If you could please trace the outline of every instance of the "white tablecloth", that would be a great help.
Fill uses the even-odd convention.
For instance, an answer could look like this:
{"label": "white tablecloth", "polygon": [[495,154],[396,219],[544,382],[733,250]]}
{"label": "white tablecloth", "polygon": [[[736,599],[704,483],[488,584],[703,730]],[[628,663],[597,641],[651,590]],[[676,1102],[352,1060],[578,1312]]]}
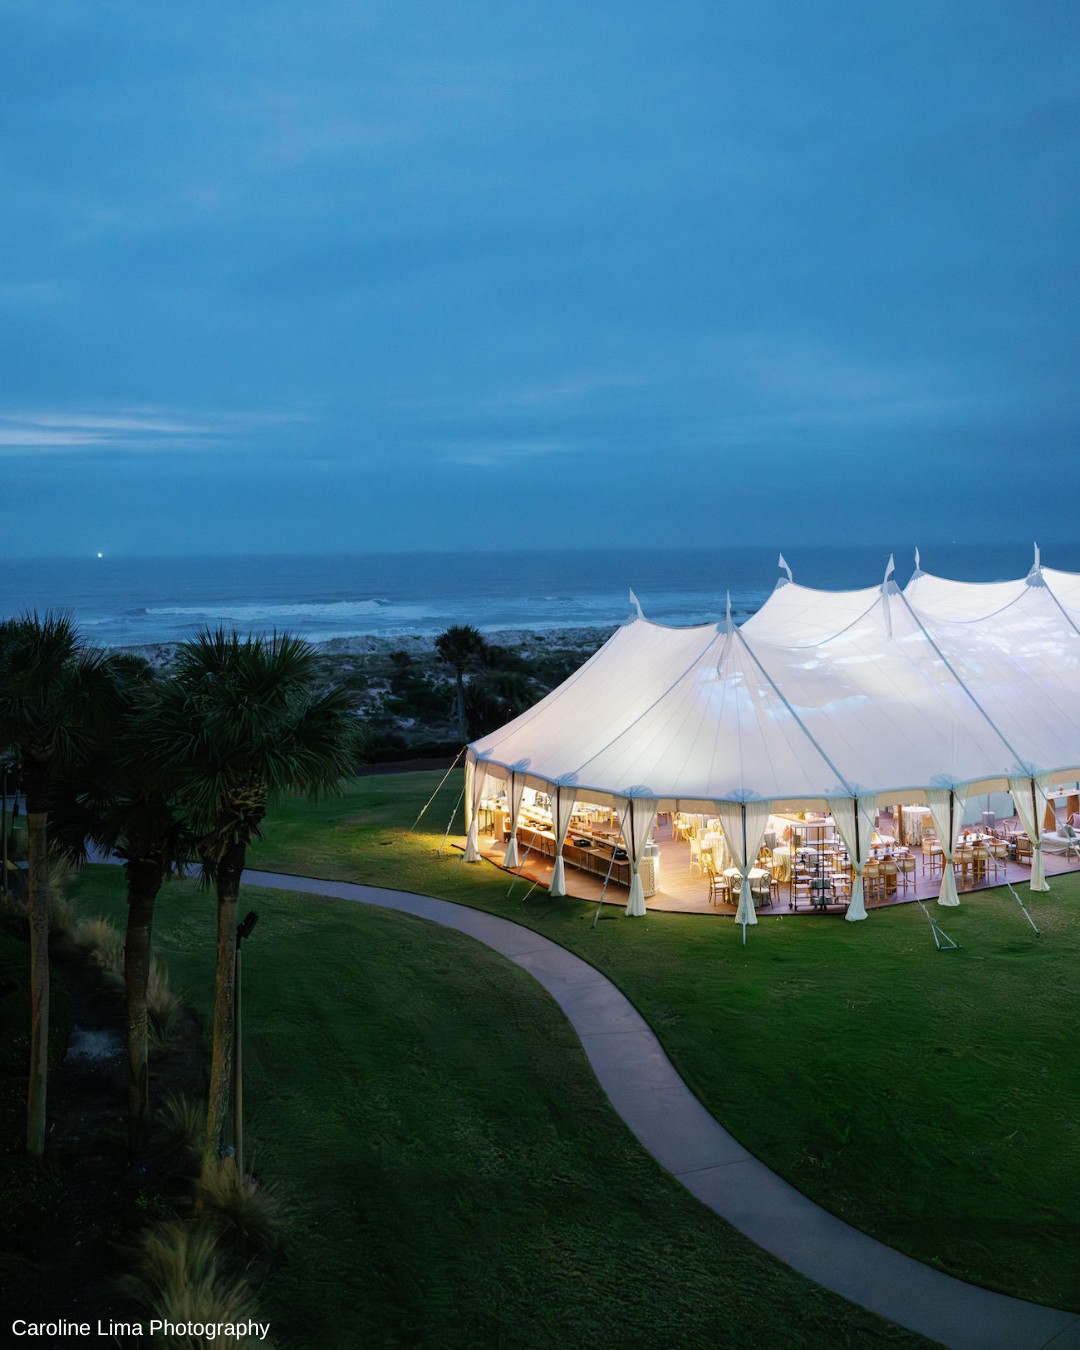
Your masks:
{"label": "white tablecloth", "polygon": [[902,839],[905,844],[918,846],[921,842],[924,830],[932,824],[932,819],[929,807],[923,806],[904,806],[903,811]]}
{"label": "white tablecloth", "polygon": [[712,832],[701,835],[701,845],[703,849],[711,850],[715,866],[718,870],[723,871],[732,861],[727,851],[726,842],[721,832]]}

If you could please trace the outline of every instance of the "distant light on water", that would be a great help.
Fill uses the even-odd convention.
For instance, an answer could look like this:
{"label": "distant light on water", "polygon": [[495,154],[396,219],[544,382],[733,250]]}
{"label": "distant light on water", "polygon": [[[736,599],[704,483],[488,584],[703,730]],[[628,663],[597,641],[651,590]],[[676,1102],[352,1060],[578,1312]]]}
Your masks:
{"label": "distant light on water", "polygon": [[103,557],[103,553],[99,550],[96,555],[99,560]]}

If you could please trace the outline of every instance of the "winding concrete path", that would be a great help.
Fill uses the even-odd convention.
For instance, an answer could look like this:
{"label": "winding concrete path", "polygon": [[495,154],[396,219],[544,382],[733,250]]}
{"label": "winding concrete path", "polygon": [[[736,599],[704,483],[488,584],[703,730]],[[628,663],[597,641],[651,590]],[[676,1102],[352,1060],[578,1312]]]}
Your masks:
{"label": "winding concrete path", "polygon": [[1080,1315],[1025,1302],[967,1284],[901,1254],[830,1215],[769,1170],[721,1127],[679,1077],[647,1023],[613,984],[587,962],[531,930],[497,916],[425,896],[360,885],[248,870],[242,879],[251,884],[361,902],[421,917],[471,936],[529,972],[551,994],[575,1028],[599,1082],[614,1107],[645,1148],[694,1195],[757,1244],[823,1286],[868,1309],[956,1350],[1080,1350]]}

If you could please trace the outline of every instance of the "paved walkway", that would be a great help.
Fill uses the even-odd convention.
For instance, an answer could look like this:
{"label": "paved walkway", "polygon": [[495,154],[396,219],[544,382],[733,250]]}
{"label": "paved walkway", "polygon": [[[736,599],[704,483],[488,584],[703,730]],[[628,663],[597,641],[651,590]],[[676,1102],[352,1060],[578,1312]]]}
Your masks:
{"label": "paved walkway", "polygon": [[903,1255],[856,1230],[818,1207],[752,1156],[713,1119],[675,1071],[650,1028],[619,990],[591,965],[541,935],[500,917],[429,897],[373,887],[250,870],[242,878],[250,884],[352,900],[422,917],[473,937],[531,973],[556,1000],[579,1035],[594,1072],[615,1109],[644,1146],[684,1187],[754,1242],[825,1287],[862,1306],[956,1350],[1080,1350],[1080,1315],[1028,1303],[966,1284]]}

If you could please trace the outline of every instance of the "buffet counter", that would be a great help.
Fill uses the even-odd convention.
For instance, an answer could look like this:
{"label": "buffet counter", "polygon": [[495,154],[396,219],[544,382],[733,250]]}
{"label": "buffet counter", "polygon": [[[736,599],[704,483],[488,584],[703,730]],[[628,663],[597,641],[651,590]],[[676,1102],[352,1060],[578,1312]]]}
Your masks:
{"label": "buffet counter", "polygon": [[[566,864],[603,877],[607,876],[610,868],[610,880],[629,889],[632,875],[631,862],[612,858],[617,846],[614,840],[595,839],[579,833],[568,836],[563,848],[563,857]],[[538,855],[555,858],[555,832],[521,824],[517,832],[518,843],[523,857],[525,848]]]}

